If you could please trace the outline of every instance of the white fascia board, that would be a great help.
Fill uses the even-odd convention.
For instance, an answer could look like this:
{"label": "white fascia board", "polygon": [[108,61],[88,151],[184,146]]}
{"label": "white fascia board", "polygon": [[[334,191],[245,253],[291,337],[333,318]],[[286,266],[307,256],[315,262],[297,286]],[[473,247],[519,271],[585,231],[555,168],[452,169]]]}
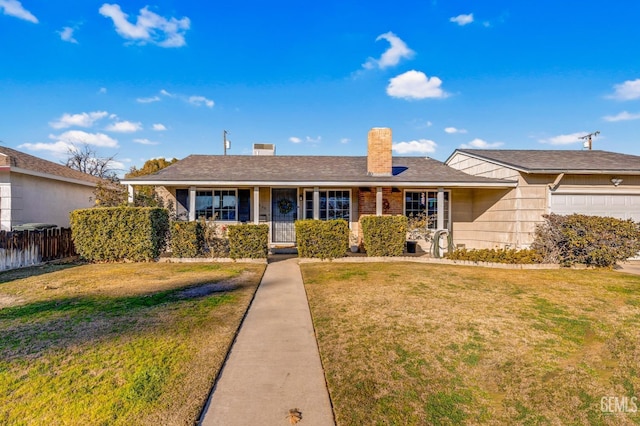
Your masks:
{"label": "white fascia board", "polygon": [[421,186],[430,187],[497,188],[509,188],[518,186],[516,181],[492,182],[450,182],[428,181],[395,182],[391,181],[352,181],[348,182],[342,181],[299,181],[295,182],[287,181],[180,181],[137,181],[121,180],[122,184],[137,186],[153,185],[156,186],[193,186],[197,187],[236,186],[289,187],[313,187],[317,186],[326,187],[350,187],[359,186],[403,187],[419,187]]}
{"label": "white fascia board", "polygon": [[640,195],[640,188],[629,188],[622,186],[615,187],[611,186],[602,186],[587,188],[559,188],[555,191],[551,191],[551,194],[567,195],[571,194],[580,195]]}
{"label": "white fascia board", "polygon": [[97,187],[97,183],[76,179],[45,173],[35,171],[21,168],[14,167],[10,167],[10,173],[17,173],[39,177],[54,180],[70,183],[93,187]]}

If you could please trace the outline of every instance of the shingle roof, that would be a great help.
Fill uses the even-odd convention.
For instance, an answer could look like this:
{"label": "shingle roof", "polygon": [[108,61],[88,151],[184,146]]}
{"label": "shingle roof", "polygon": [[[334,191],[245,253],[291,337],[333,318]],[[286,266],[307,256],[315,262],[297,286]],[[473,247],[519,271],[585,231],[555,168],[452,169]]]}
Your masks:
{"label": "shingle roof", "polygon": [[[585,173],[615,173],[640,174],[640,156],[631,155],[599,150],[489,150],[459,149],[455,151],[511,167],[527,173],[560,173],[564,172]],[[454,156],[454,152],[447,162]]]}
{"label": "shingle roof", "polygon": [[393,176],[372,176],[367,174],[367,157],[363,156],[229,156],[192,155],[154,174],[123,180],[123,183],[144,182],[148,184],[191,182],[246,183],[273,182],[282,184],[291,183],[316,183],[320,184],[331,182],[338,184],[361,183],[377,183],[395,185],[423,184],[428,182],[445,184],[450,183],[493,186],[509,186],[513,182],[508,181],[472,176],[447,166],[441,162],[430,158],[410,157],[393,157]]}
{"label": "shingle roof", "polygon": [[54,163],[4,146],[0,146],[0,167],[4,166],[8,166],[12,168],[17,168],[41,174],[56,176],[64,179],[82,181],[94,184],[100,182],[101,179],[93,176],[70,168],[63,165]]}

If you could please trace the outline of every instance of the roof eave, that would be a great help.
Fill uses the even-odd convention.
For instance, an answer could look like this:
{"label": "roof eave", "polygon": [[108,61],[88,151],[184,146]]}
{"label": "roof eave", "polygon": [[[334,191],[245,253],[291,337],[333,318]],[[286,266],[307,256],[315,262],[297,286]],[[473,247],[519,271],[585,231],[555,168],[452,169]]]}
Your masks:
{"label": "roof eave", "polygon": [[200,187],[223,186],[266,186],[271,187],[284,186],[307,187],[321,186],[326,187],[387,186],[404,187],[414,187],[418,186],[433,187],[476,188],[510,188],[518,186],[516,181],[478,182],[452,181],[395,181],[391,180],[381,181],[272,181],[231,181],[197,180],[169,180],[165,181],[153,180],[122,180],[121,183],[126,185],[143,186],[149,185],[158,186],[193,186]]}

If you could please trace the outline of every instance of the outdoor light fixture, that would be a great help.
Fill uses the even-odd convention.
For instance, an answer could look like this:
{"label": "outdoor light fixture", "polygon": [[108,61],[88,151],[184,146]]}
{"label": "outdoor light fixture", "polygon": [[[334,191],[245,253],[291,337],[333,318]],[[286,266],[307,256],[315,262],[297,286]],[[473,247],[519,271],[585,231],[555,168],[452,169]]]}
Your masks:
{"label": "outdoor light fixture", "polygon": [[611,181],[615,187],[619,186],[623,181],[623,179],[615,177],[611,178]]}

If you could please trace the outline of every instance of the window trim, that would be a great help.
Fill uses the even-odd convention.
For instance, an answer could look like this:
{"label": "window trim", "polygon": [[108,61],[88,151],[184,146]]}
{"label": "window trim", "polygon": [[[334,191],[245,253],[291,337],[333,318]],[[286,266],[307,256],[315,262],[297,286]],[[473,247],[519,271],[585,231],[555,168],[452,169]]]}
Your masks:
{"label": "window trim", "polygon": [[[314,208],[313,203],[314,199],[313,194],[311,200],[307,199],[307,192],[314,193],[314,188],[302,188],[301,193],[303,197],[302,213],[303,219],[313,219],[313,212]],[[348,219],[349,226],[351,226],[353,215],[353,193],[351,188],[320,187],[318,189],[318,193],[324,192],[335,191],[348,192],[349,204],[349,221]],[[307,201],[312,201],[311,217],[307,217],[307,212],[306,205]],[[329,219],[323,219],[319,218],[319,220],[331,220]]]}
{"label": "window trim", "polygon": [[[405,188],[403,192],[403,215],[407,217],[406,204],[407,192],[435,192],[437,197],[438,192],[440,192],[438,188]],[[452,228],[451,214],[452,210],[452,203],[451,190],[443,189],[442,192],[448,194],[448,212],[446,212],[446,217],[444,218],[447,224],[446,229],[451,230]],[[436,219],[436,227],[431,230],[437,230],[437,217]],[[437,215],[437,209],[436,212]]]}

